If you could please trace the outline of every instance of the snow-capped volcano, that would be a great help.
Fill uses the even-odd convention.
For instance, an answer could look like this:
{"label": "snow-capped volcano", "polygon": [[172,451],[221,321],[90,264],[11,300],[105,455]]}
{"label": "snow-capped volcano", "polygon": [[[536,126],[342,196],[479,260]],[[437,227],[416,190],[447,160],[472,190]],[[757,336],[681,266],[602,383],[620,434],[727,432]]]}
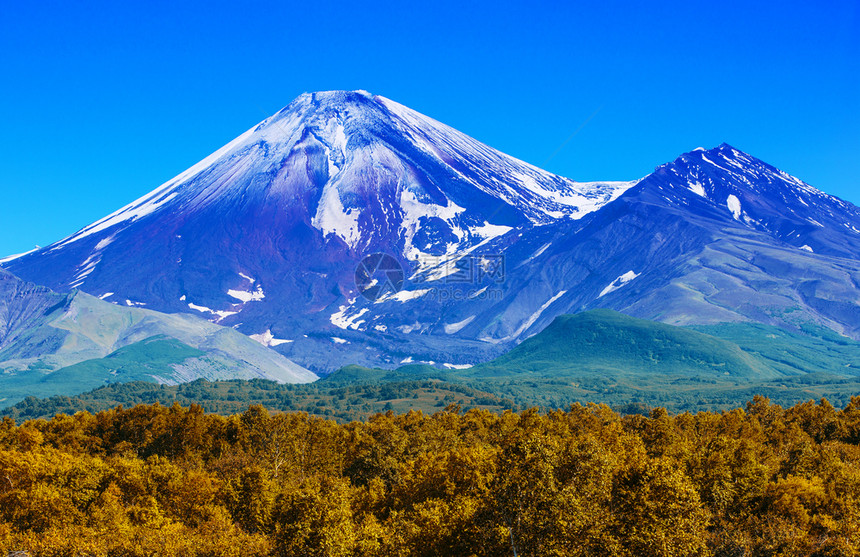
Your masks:
{"label": "snow-capped volcano", "polygon": [[152,192],[61,241],[3,264],[9,269],[61,292],[75,287],[111,302],[159,310],[193,312],[256,336],[270,330],[285,341],[320,327],[305,324],[304,318],[330,325],[329,314],[355,295],[354,268],[363,255],[377,251],[394,255],[409,272],[433,266],[432,258],[461,253],[521,227],[583,217],[621,195],[636,182],[579,183],[549,173],[497,151],[449,127],[393,101],[361,91],[308,93]]}
{"label": "snow-capped volcano", "polygon": [[403,241],[405,253],[446,251],[449,244],[462,246],[494,236],[524,222],[545,223],[561,217],[578,218],[602,206],[632,186],[634,182],[578,183],[549,173],[497,151],[449,127],[393,101],[361,91],[335,91],[300,95],[293,103],[147,195],[51,247],[51,251],[103,232],[122,230],[148,217],[180,212],[186,216],[206,211],[211,206],[253,207],[254,202],[290,216],[294,222],[305,222],[326,235],[335,235],[354,251],[365,251],[381,240]]}
{"label": "snow-capped volcano", "polygon": [[[358,91],[307,94],[146,196],[57,243],[2,263],[24,279],[62,291],[76,288],[115,304],[172,312],[189,312],[235,328],[314,371],[327,372],[347,363],[393,366],[404,360],[463,365],[487,359],[544,328],[557,315],[603,306],[646,318],[680,324],[751,320],[787,326],[810,321],[853,336],[860,336],[856,284],[860,284],[860,210],[728,145],[691,151],[639,181],[582,183],[556,176],[497,151],[449,127],[390,100]],[[377,298],[365,296],[358,279],[385,294]],[[368,268],[361,259],[373,253],[373,263]]]}

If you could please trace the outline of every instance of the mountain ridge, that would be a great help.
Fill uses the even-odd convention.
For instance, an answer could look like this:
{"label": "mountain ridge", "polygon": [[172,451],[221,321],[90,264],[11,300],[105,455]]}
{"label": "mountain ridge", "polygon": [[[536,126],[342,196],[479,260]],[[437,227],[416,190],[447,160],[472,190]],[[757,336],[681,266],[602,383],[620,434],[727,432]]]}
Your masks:
{"label": "mountain ridge", "polygon": [[[392,367],[409,358],[452,366],[485,362],[546,327],[556,315],[604,307],[675,325],[754,321],[791,328],[808,321],[860,338],[860,308],[853,301],[860,278],[860,210],[728,145],[689,151],[637,181],[583,183],[556,176],[502,153],[395,102],[367,92],[308,93],[142,199],[52,245],[3,264],[26,278],[60,290],[76,287],[113,302],[164,311],[193,313],[267,343],[284,355],[323,374],[347,364]],[[377,252],[390,254],[404,270],[402,291],[372,300],[363,297],[354,273],[363,256]]]}

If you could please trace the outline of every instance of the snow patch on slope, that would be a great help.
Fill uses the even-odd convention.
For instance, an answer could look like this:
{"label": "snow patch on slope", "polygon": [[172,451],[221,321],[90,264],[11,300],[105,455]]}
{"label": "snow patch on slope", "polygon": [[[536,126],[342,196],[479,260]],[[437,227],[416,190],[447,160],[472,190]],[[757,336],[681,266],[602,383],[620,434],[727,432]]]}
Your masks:
{"label": "snow patch on slope", "polygon": [[218,310],[214,310],[210,308],[203,306],[197,305],[190,302],[187,304],[189,308],[202,313],[209,313],[218,317],[215,322],[220,321],[230,316],[238,314],[239,313],[234,311]]}
{"label": "snow patch on slope", "polygon": [[696,181],[691,181],[689,184],[689,189],[694,193],[702,197],[707,198],[706,190],[702,184]]}
{"label": "snow patch on slope", "polygon": [[255,291],[245,291],[230,289],[227,292],[228,295],[244,303],[255,301],[260,301],[265,298],[265,294],[261,286],[259,284]]}
{"label": "snow patch on slope", "polygon": [[249,335],[250,338],[258,342],[264,346],[271,347],[277,346],[281,344],[289,343],[294,342],[293,340],[281,339],[275,338],[271,330],[267,329],[264,333]]}
{"label": "snow patch on slope", "polygon": [[[420,228],[421,220],[429,218],[438,218],[446,222],[461,242],[464,238],[464,231],[453,223],[457,216],[465,212],[465,208],[459,206],[449,200],[445,206],[419,199],[415,192],[408,188],[404,188],[400,194],[399,204],[402,211],[402,222],[401,226],[404,232],[407,258],[413,259],[417,258],[424,253],[420,247],[414,245],[414,239]],[[491,233],[488,228],[487,233]]]}
{"label": "snow patch on slope", "polygon": [[545,310],[557,300],[567,293],[567,290],[562,290],[547,301],[522,324],[513,334],[508,337],[508,339],[513,339],[517,338],[525,331],[535,323]]}
{"label": "snow patch on slope", "polygon": [[560,298],[567,293],[567,290],[562,290],[544,303],[532,314],[525,320],[521,324],[513,333],[500,339],[496,339],[489,337],[481,337],[479,340],[496,344],[516,339],[536,322],[547,308]]}
{"label": "snow patch on slope", "polygon": [[361,213],[358,209],[351,208],[346,209],[341,199],[340,194],[336,186],[330,183],[324,187],[318,210],[311,223],[313,227],[317,228],[326,235],[332,234],[341,238],[352,248],[356,248],[361,238],[358,221]]}
{"label": "snow patch on slope", "polygon": [[740,201],[736,195],[730,194],[727,199],[726,203],[727,207],[732,214],[735,220],[739,220],[742,212],[741,205]]}
{"label": "snow patch on slope", "polygon": [[444,330],[446,334],[455,334],[461,330],[474,320],[475,316],[473,315],[459,322],[451,324],[444,324]]}
{"label": "snow patch on slope", "polygon": [[430,292],[430,289],[420,289],[416,290],[402,290],[392,294],[387,294],[379,299],[377,302],[394,301],[403,303],[409,301],[417,299]]}
{"label": "snow patch on slope", "polygon": [[641,275],[631,270],[623,274],[614,280],[614,281],[604,288],[598,296],[600,298],[620,288]]}
{"label": "snow patch on slope", "polygon": [[464,370],[473,367],[473,365],[469,364],[458,364],[444,363],[443,366],[444,367],[448,369]]}
{"label": "snow patch on slope", "polygon": [[338,311],[330,316],[330,322],[338,328],[346,330],[350,329],[359,330],[360,326],[366,321],[360,318],[370,310],[364,307],[352,315],[348,315],[357,298],[353,298],[344,305],[340,306]]}
{"label": "snow patch on slope", "polygon": [[541,247],[529,257],[525,260],[522,262],[524,263],[528,262],[538,257],[544,253],[551,245],[551,242],[545,244]]}

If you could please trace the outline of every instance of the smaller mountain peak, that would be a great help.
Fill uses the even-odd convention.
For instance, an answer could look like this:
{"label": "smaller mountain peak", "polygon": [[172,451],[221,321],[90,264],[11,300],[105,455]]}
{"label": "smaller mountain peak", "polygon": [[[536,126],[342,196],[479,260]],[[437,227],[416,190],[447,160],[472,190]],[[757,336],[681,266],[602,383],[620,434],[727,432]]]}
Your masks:
{"label": "smaller mountain peak", "polygon": [[744,152],[736,148],[729,144],[724,142],[725,143],[721,143],[717,148],[713,149],[721,154],[729,154],[733,156],[736,156],[740,154],[745,154]]}
{"label": "smaller mountain peak", "polygon": [[709,154],[722,154],[743,153],[739,150],[727,143],[724,142],[715,147],[706,149],[706,148],[699,146],[689,152],[684,154],[700,153]]}
{"label": "smaller mountain peak", "polygon": [[[706,150],[697,149],[683,154],[674,161],[658,168],[652,179],[646,178],[643,182],[669,202],[664,193],[676,188],[680,191],[688,190],[699,197],[682,196],[674,199],[679,203],[686,203],[691,199],[705,198],[715,205],[727,216],[752,228],[764,230],[801,249],[805,245],[819,251],[812,243],[815,239],[804,236],[808,230],[828,229],[833,230],[846,229],[853,233],[857,229],[853,221],[860,213],[850,204],[826,194],[795,177],[725,142],[716,147]],[[833,246],[831,253],[845,254],[844,249]]]}
{"label": "smaller mountain peak", "polygon": [[724,142],[717,146],[709,149],[702,147],[698,147],[686,153],[682,154],[679,158],[681,160],[703,160],[707,162],[712,162],[711,159],[715,160],[718,158],[734,160],[739,159],[750,161],[753,157],[727,143]]}

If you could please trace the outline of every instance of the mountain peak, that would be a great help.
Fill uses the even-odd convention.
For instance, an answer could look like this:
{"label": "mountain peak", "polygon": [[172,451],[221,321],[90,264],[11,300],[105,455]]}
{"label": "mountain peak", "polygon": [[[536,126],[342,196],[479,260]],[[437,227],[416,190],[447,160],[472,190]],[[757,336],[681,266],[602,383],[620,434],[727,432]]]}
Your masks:
{"label": "mountain peak", "polygon": [[364,101],[373,100],[374,96],[370,93],[364,90],[330,90],[326,91],[316,91],[306,92],[299,95],[279,112],[284,112],[293,109],[296,107],[314,104],[318,106],[335,106]]}
{"label": "mountain peak", "polygon": [[323,103],[339,103],[353,101],[361,99],[367,99],[371,100],[375,97],[371,93],[365,90],[329,90],[327,91],[319,91],[303,93],[300,97],[310,97],[313,101]]}
{"label": "mountain peak", "polygon": [[[709,149],[698,148],[683,154],[672,162],[661,166],[651,175],[643,180],[652,197],[685,207],[708,206],[723,218],[728,218],[745,227],[766,231],[781,240],[801,249],[832,255],[851,256],[860,250],[860,233],[856,219],[860,219],[860,209],[849,203],[821,191],[775,167],[726,143]],[[857,245],[845,246],[844,233],[856,238]],[[830,234],[837,229],[843,232]]]}
{"label": "mountain peak", "polygon": [[[698,157],[711,155],[715,156],[736,158],[741,157],[753,160],[756,158],[738,149],[727,143],[723,142],[717,146],[710,148],[698,147],[679,156],[678,159],[685,158]],[[662,166],[667,166],[674,163],[667,163]]]}
{"label": "mountain peak", "polygon": [[[77,288],[107,302],[173,313],[190,313],[236,329],[325,372],[346,363],[377,365],[400,362],[410,351],[426,360],[463,365],[534,333],[558,313],[603,306],[668,320],[736,320],[770,313],[774,298],[750,294],[779,281],[779,307],[801,304],[824,323],[845,323],[845,331],[860,331],[856,307],[831,305],[828,288],[857,289],[855,270],[828,271],[847,260],[820,256],[860,256],[860,211],[727,144],[688,152],[638,182],[580,183],[552,174],[496,150],[440,122],[386,98],[359,91],[326,91],[306,94],[146,196],[60,242],[7,262],[9,271],[59,292]],[[384,279],[402,284],[402,291],[373,300],[365,298],[356,269],[367,269],[366,255],[388,253],[394,262],[381,271]],[[675,288],[677,275],[687,275],[686,287]],[[784,262],[795,262],[798,272],[785,272]],[[813,262],[825,271],[809,271]]]}
{"label": "mountain peak", "polygon": [[[578,183],[552,174],[497,151],[445,125],[393,101],[360,91],[326,91],[301,94],[290,104],[152,192],[47,249],[51,251],[94,234],[109,242],[107,233],[158,214],[180,211],[187,215],[217,204],[247,203],[250,197],[281,205],[293,220],[303,220],[327,235],[332,233],[354,249],[365,249],[372,243],[369,237],[389,234],[377,224],[360,224],[366,203],[401,208],[397,212],[410,221],[441,218],[453,235],[462,241],[462,223],[454,223],[468,206],[484,208],[483,217],[467,218],[468,226],[509,226],[526,222],[545,223],[564,217],[578,218],[604,205],[632,186],[633,182]],[[423,208],[416,213],[402,210],[417,204]],[[405,242],[411,244],[412,232]]]}
{"label": "mountain peak", "polygon": [[[447,272],[443,258],[460,257],[516,229],[581,217],[604,207],[636,182],[579,183],[550,173],[498,151],[446,125],[394,101],[362,91],[325,91],[301,94],[287,106],[145,196],[51,246],[10,261],[10,269],[28,278],[34,277],[61,292],[75,287],[109,301],[171,312],[193,311],[220,323],[241,326],[248,334],[278,333],[278,327],[296,315],[313,314],[355,293],[354,269],[364,255],[376,252],[392,253],[409,271]],[[335,323],[323,315],[324,327]]]}

